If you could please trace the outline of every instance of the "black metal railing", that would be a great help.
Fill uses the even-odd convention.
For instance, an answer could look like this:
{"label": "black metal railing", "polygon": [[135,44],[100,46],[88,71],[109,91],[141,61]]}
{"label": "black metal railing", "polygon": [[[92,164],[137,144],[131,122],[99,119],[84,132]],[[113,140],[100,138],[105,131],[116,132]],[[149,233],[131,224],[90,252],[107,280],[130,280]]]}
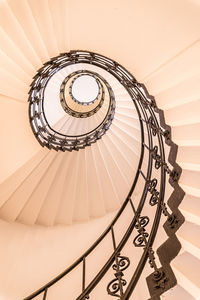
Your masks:
{"label": "black metal railing", "polygon": [[[44,104],[44,96],[46,87],[50,79],[61,69],[74,63],[64,55],[62,55],[57,58],[44,65],[44,67],[40,69],[34,78],[29,94],[29,118],[32,130],[38,141],[41,145],[57,151],[69,151],[82,149],[94,143],[104,135],[109,128],[114,117],[115,109],[115,99],[113,91],[108,82],[100,75],[90,71],[85,71],[96,77],[106,87],[109,99],[109,103],[107,111],[103,120],[95,128],[84,134],[71,135],[62,133],[57,131],[50,126],[45,113]],[[67,110],[68,106],[66,106],[64,101],[62,85],[61,86],[61,91],[60,95],[62,104],[64,107],[65,112],[74,117],[84,116],[84,113],[74,112]],[[85,117],[89,117],[98,111],[98,110],[102,105],[104,101],[104,95],[105,91],[103,89],[102,94],[102,98],[99,105],[96,109],[88,112]]]}
{"label": "black metal railing", "polygon": [[[109,295],[121,300],[128,300],[134,292],[140,277],[148,261],[150,267],[147,282],[151,298],[158,297],[167,290],[176,284],[176,280],[170,266],[171,260],[176,256],[180,249],[180,244],[177,239],[175,233],[184,220],[177,207],[185,194],[178,184],[181,171],[180,167],[175,162],[177,150],[177,146],[171,141],[171,132],[170,127],[165,124],[163,112],[157,108],[154,98],[149,95],[144,85],[138,82],[130,73],[117,63],[98,54],[85,51],[73,51],[62,55],[61,57],[53,58],[51,64],[62,59],[64,55],[71,62],[91,63],[102,68],[117,78],[130,95],[137,111],[141,132],[141,148],[137,171],[133,182],[129,192],[121,208],[109,226],[104,232],[86,252],[69,267],[48,283],[24,299],[27,300],[33,299],[40,294],[43,295],[43,299],[48,299],[48,291],[59,281],[81,265],[82,289],[76,297],[77,300],[89,299],[92,294],[105,276],[113,273],[113,277],[107,284],[104,289]],[[109,254],[103,265],[97,272],[89,282],[86,281],[87,275],[90,271],[87,267],[87,263],[90,257],[106,238],[112,240],[112,249],[107,248],[106,250]],[[154,248],[154,242],[161,222],[161,218],[166,218],[163,226],[168,236],[166,242],[157,249],[157,255],[160,261],[161,267],[159,267]],[[127,209],[132,212],[132,216],[121,239],[116,240],[117,226],[121,218]],[[165,189],[169,184],[173,187],[173,191],[169,199],[165,199]],[[132,254],[128,256],[125,251],[128,244],[130,249],[130,240],[132,245]],[[137,189],[141,191],[137,196],[137,202],[134,194],[138,185],[143,188]],[[135,260],[134,249],[137,250],[139,257],[137,263]],[[127,271],[135,262],[135,266],[132,271],[128,273]],[[166,153],[169,154],[169,161],[166,160]],[[152,267],[153,272],[150,271]]]}

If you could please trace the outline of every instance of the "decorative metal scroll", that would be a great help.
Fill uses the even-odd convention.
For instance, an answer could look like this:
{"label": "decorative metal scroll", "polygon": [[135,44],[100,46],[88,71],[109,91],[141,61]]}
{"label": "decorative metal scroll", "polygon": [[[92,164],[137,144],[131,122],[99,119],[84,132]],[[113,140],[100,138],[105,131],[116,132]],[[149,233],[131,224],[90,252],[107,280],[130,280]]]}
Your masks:
{"label": "decorative metal scroll", "polygon": [[123,293],[123,288],[126,286],[127,282],[123,277],[124,275],[123,271],[127,269],[129,267],[130,263],[130,261],[128,257],[124,256],[120,256],[120,254],[118,254],[115,259],[115,263],[112,267],[115,272],[115,274],[114,274],[116,278],[114,279],[108,284],[107,289],[108,294],[112,296],[119,297],[119,298],[123,296],[124,292]]}
{"label": "decorative metal scroll", "polygon": [[[150,294],[151,299],[159,299],[160,295],[176,284],[176,279],[170,266],[170,262],[178,253],[180,249],[180,244],[175,233],[184,221],[178,207],[185,194],[178,184],[181,171],[180,167],[176,163],[177,146],[171,140],[171,134],[170,127],[166,125],[164,118],[163,112],[157,108],[154,98],[149,95],[144,85],[137,82],[136,80],[129,72],[116,62],[98,54],[85,51],[72,51],[52,59],[51,63],[47,63],[45,67],[56,64],[56,68],[62,63],[63,57],[66,57],[69,63],[89,63],[102,68],[113,75],[122,85],[127,91],[131,97],[137,111],[140,124],[141,134],[141,149],[140,158],[136,175],[126,199],[124,201],[122,206],[110,225],[88,250],[76,261],[55,278],[28,297],[24,300],[30,300],[41,294],[48,299],[48,290],[61,279],[77,267],[83,265],[83,287],[79,294],[77,294],[76,300],[81,300],[88,299],[107,272],[112,273],[113,276],[102,291],[102,300],[104,291],[108,293],[111,297],[117,297],[117,300],[129,300],[134,291],[137,287],[137,283],[147,262],[153,270],[146,279]],[[87,271],[86,273],[87,258],[95,254],[94,250],[98,247],[105,238],[110,238],[113,242],[113,247],[106,249],[109,258],[105,259],[105,263],[91,281],[86,283]],[[123,235],[117,243],[114,234],[120,228],[116,226],[124,213],[125,209],[131,209],[132,214],[132,218]],[[163,226],[169,238],[154,252],[153,245],[160,224],[161,216],[166,219]],[[135,258],[134,253],[134,249],[140,251],[141,255],[138,261],[137,265],[132,274],[128,277],[126,272],[131,265]],[[134,192],[137,185],[140,184],[143,179],[143,188],[140,193],[139,200],[135,205],[134,201]],[[169,199],[165,199],[165,187],[169,184],[173,187],[173,191]],[[133,254],[129,256],[123,254],[125,251],[128,240],[131,241]],[[166,159],[166,147],[170,146],[169,159],[169,163]],[[147,168],[144,163],[144,159],[145,153],[148,158]],[[159,258],[162,267],[156,266]]]}

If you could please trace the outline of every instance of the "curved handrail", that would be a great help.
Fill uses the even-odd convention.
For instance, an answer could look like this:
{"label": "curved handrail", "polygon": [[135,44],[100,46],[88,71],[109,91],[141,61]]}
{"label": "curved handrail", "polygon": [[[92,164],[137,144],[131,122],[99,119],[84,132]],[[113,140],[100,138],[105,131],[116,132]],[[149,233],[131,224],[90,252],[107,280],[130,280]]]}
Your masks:
{"label": "curved handrail", "polygon": [[[54,64],[46,67],[45,63],[43,68],[39,70],[36,76],[34,76],[34,80],[31,85],[29,100],[30,103],[29,108],[29,118],[31,127],[35,135],[39,142],[42,146],[46,146],[50,149],[61,150],[63,151],[68,150],[68,151],[77,150],[85,147],[93,143],[98,139],[102,137],[109,128],[114,117],[115,109],[115,99],[113,91],[108,82],[100,75],[96,73],[99,78],[105,85],[107,89],[109,96],[109,103],[107,111],[105,116],[103,120],[93,129],[85,134],[71,135],[63,134],[57,131],[51,127],[46,117],[44,110],[44,94],[47,84],[51,78],[55,74],[64,67],[68,66],[73,63],[65,60],[61,63],[60,61],[58,64],[58,57]],[[50,138],[50,142],[45,135],[46,133]],[[38,122],[42,124],[39,129]],[[37,98],[37,101],[32,100]],[[45,75],[48,73],[48,76]],[[36,94],[39,93],[39,96]],[[63,144],[62,146],[59,144]]]}
{"label": "curved handrail", "polygon": [[[28,297],[24,298],[24,300],[27,300],[32,299],[40,294],[53,285],[58,281],[64,277],[66,275],[72,270],[86,258],[98,245],[111,230],[117,221],[129,202],[131,196],[133,192],[137,182],[139,174],[139,170],[142,163],[142,160],[143,152],[141,151],[140,161],[139,159],[138,167],[134,181],[130,191],[126,199],[122,205],[120,209],[110,224],[107,228],[93,244],[86,252],[82,255],[69,267],[45,285],[32,294]],[[144,149],[142,146],[142,150]]]}
{"label": "curved handrail", "polygon": [[[128,195],[119,211],[111,223],[104,232],[84,254],[60,274],[48,283],[25,299],[29,300],[44,292],[43,299],[46,299],[48,289],[80,264],[83,263],[83,272],[85,272],[85,267],[86,259],[108,234],[111,233],[114,248],[110,256],[101,269],[85,288],[85,273],[83,273],[83,290],[76,300],[83,300],[88,299],[90,294],[109,269],[112,267],[115,272],[115,278],[108,284],[107,289],[108,294],[112,296],[117,296],[121,300],[128,300],[130,297],[139,279],[147,260],[154,271],[148,278],[150,293],[154,296],[156,288],[157,294],[161,294],[171,286],[176,284],[169,265],[169,260],[159,268],[157,266],[153,249],[152,248],[160,222],[161,214],[167,217],[166,225],[175,232],[179,225],[179,221],[173,210],[170,214],[164,198],[165,194],[166,176],[169,175],[170,183],[174,188],[174,192],[180,200],[183,196],[177,183],[181,170],[174,160],[169,161],[173,167],[172,171],[165,160],[165,149],[164,142],[171,147],[171,152],[176,151],[175,146],[171,141],[170,128],[165,124],[163,114],[156,106],[154,98],[149,95],[144,85],[137,82],[133,76],[119,64],[101,55],[85,51],[78,51],[67,53],[52,59],[51,63],[62,64],[62,59],[63,55],[67,57],[71,63],[91,63],[96,66],[103,68],[117,78],[130,95],[137,111],[141,132],[141,152],[136,175]],[[124,274],[123,272],[130,264],[130,259],[120,254],[135,229],[137,234],[133,241],[134,247],[141,247],[143,251],[137,266],[125,290],[125,286],[128,283],[123,279]],[[133,211],[133,217],[127,229],[120,242],[116,244],[114,232],[114,226],[129,203]],[[144,180],[144,186],[138,206],[136,209],[131,199],[140,175]],[[149,223],[149,217],[142,214],[145,205],[147,205],[147,197],[151,195],[148,205],[155,208],[155,212],[150,232],[146,230]],[[145,174],[142,169],[145,150],[148,155],[148,162],[147,169]],[[145,124],[147,132],[145,134],[144,125]],[[158,172],[156,176],[152,172]],[[159,189],[156,188],[159,182]],[[168,285],[164,284],[168,281]]]}

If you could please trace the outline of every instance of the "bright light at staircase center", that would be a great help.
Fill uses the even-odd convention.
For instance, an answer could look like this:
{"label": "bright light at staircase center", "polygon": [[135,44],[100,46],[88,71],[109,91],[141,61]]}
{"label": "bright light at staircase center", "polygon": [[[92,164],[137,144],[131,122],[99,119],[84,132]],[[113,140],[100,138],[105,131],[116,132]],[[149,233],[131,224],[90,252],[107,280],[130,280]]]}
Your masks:
{"label": "bright light at staircase center", "polygon": [[97,82],[95,78],[91,76],[87,75],[83,75],[77,78],[76,78],[72,85],[72,94],[73,96],[78,102],[83,103],[88,103],[92,102],[98,97],[99,91],[99,87]]}

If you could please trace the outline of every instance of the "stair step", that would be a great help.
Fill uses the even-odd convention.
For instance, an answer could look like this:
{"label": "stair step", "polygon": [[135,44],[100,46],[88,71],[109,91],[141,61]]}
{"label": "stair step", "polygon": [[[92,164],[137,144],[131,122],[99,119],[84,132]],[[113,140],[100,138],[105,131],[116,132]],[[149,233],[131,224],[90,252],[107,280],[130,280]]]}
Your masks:
{"label": "stair step", "polygon": [[79,222],[88,221],[90,216],[89,215],[89,206],[87,190],[86,164],[86,160],[85,151],[78,151],[77,155],[78,157],[78,166],[77,179],[75,179],[75,182],[77,182],[75,195],[74,199],[73,216],[73,221],[75,222]]}
{"label": "stair step", "polygon": [[54,150],[54,152],[49,152],[48,154],[36,167],[26,178],[24,181],[17,189],[7,200],[3,205],[0,210],[0,217],[8,221],[14,221],[17,217],[21,211],[34,190],[34,189],[38,184],[39,183],[41,178],[46,171],[52,161],[56,155],[57,154]]}
{"label": "stair step", "polygon": [[[166,123],[173,127],[178,126],[183,126],[187,124],[188,125],[196,123],[200,123],[200,117],[199,113],[200,109],[200,100],[196,100],[188,103],[183,104],[179,106],[165,111],[165,115]],[[188,115],[188,111],[190,112]]]}
{"label": "stair step", "polygon": [[130,106],[131,107],[127,107],[121,104],[121,105],[120,107],[117,103],[116,107],[117,106],[118,113],[128,116],[130,116],[132,118],[138,118],[138,115],[134,105],[131,99],[129,100]]}
{"label": "stair step", "polygon": [[[91,188],[90,190],[91,185],[88,181],[88,190],[88,194],[91,194],[91,198],[90,203],[92,203],[92,199],[99,196],[98,195],[99,193],[100,197],[100,201],[103,201],[106,211],[110,212],[114,210],[119,208],[120,204],[119,196],[116,191],[114,183],[114,180],[110,173],[111,171],[106,163],[105,159],[101,150],[99,143],[94,143],[91,147],[93,155],[93,158],[95,158],[96,173],[99,179],[99,183],[98,190],[99,192],[96,193],[95,189]],[[107,202],[106,199],[110,199]],[[93,176],[90,177],[93,178]],[[106,195],[106,197],[103,196]],[[90,163],[89,166],[91,165]]]}
{"label": "stair step", "polygon": [[116,113],[115,115],[115,119],[120,122],[121,122],[126,125],[132,127],[133,127],[140,130],[140,124],[138,118],[136,119],[125,116],[119,113]]}
{"label": "stair step", "polygon": [[[155,73],[152,77],[148,79],[143,83],[148,87],[152,94],[156,95],[170,88],[172,88],[176,85],[193,77],[199,75],[199,69],[198,67],[200,63],[198,54],[200,50],[200,45],[199,40],[195,42],[189,47],[186,50],[176,57],[159,71]],[[177,74],[173,78],[173,82],[171,79],[171,74]],[[191,60],[195,58],[195,63],[191,65]]]}
{"label": "stair step", "polygon": [[45,150],[47,149],[42,149],[27,162],[13,174],[7,178],[4,182],[1,183],[0,188],[0,206],[2,206],[11,196],[17,189],[19,186],[23,184],[23,183],[32,171],[37,167],[47,154],[49,152]]}
{"label": "stair step", "polygon": [[[42,1],[44,2],[40,3],[37,1],[29,1],[28,4],[37,26],[41,37],[46,47],[48,54],[49,57],[53,57],[59,53],[59,50],[57,44],[56,38],[53,39],[52,36],[55,36],[55,32],[54,30],[51,16],[48,3],[47,1]],[[48,28],[48,31],[45,29]]]}
{"label": "stair step", "polygon": [[9,37],[15,45],[15,47],[19,49],[23,55],[29,62],[33,67],[36,71],[41,65],[41,61],[36,54],[31,44],[25,35],[23,29],[10,8],[7,2],[5,2],[1,4],[0,17],[0,25],[4,30],[5,32]]}
{"label": "stair step", "polygon": [[109,168],[110,175],[113,176],[113,174],[117,174],[116,175],[114,179],[114,183],[116,191],[119,196],[120,202],[122,203],[126,197],[129,191],[130,186],[127,181],[120,169],[122,166],[120,161],[118,162],[114,160],[113,156],[114,156],[113,152],[118,150],[114,148],[112,149],[111,150],[103,139],[107,137],[105,136],[100,140],[99,141],[99,147],[101,148],[101,152],[104,157],[105,161]]}
{"label": "stair step", "polygon": [[173,127],[172,130],[172,140],[176,141],[177,140],[185,140],[189,142],[190,144],[190,140],[199,142],[200,144],[200,123],[195,123],[197,124],[188,124],[180,126]]}
{"label": "stair step", "polygon": [[200,260],[191,254],[187,252],[183,252],[183,253],[177,256],[172,262],[172,266],[179,285],[184,288],[185,287],[187,287],[187,292],[192,295],[195,299],[199,299],[200,295],[200,283],[199,278]]}
{"label": "stair step", "polygon": [[189,186],[185,184],[180,183],[180,185],[185,192],[187,194],[191,196],[198,197],[200,197],[200,189]]}
{"label": "stair step", "polygon": [[182,212],[184,216],[187,221],[195,224],[200,225],[200,203],[199,198],[189,195],[185,195],[185,196],[179,207],[180,211]]}
{"label": "stair step", "polygon": [[[11,40],[4,30],[3,30],[0,25],[0,34],[1,46],[1,50],[14,62],[20,67],[23,68],[24,72],[30,76],[31,79],[35,74],[35,70],[33,66],[31,64],[16,45],[14,41]],[[12,50],[15,49],[15,51]]]}
{"label": "stair step", "polygon": [[200,147],[196,146],[188,145],[187,147],[179,146],[178,151],[177,159],[178,163],[180,162],[185,163],[198,164],[199,166],[200,162],[200,154],[199,156],[200,151]]}
{"label": "stair step", "polygon": [[54,179],[57,172],[60,166],[60,164],[62,160],[62,153],[55,153],[57,154],[50,164],[49,165],[46,171],[40,179],[40,181],[33,191],[17,218],[18,221],[26,224],[33,225],[34,225],[37,219],[41,209],[49,190],[52,185],[54,185]]}
{"label": "stair step", "polygon": [[34,136],[30,128],[28,114],[28,103],[24,103],[16,101],[11,98],[0,95],[0,110],[4,112],[0,118],[1,136],[2,140],[6,141],[6,147],[1,147],[0,152],[1,160],[0,179],[1,183],[14,173],[25,164],[37,153],[41,151],[41,147]]}
{"label": "stair step", "polygon": [[196,139],[191,140],[187,139],[175,139],[174,137],[173,142],[179,146],[184,147],[198,147],[199,149],[200,145],[200,140]]}
{"label": "stair step", "polygon": [[27,1],[20,1],[18,4],[15,0],[11,0],[8,4],[16,18],[18,22],[21,26],[22,27],[27,39],[28,39],[37,56],[39,60],[40,58],[41,64],[49,60],[50,58],[48,55],[45,45],[40,35],[40,33],[36,24],[33,16]]}
{"label": "stair step", "polygon": [[200,172],[192,170],[188,170],[184,169],[183,168],[180,180],[180,184],[186,185],[192,188],[194,188],[200,190]]}
{"label": "stair step", "polygon": [[113,161],[114,159],[116,163],[117,164],[121,171],[121,172],[129,185],[130,186],[131,186],[133,178],[135,177],[135,170],[137,170],[137,168],[135,162],[136,160],[134,155],[130,161],[127,160],[126,155],[126,150],[125,148],[121,149],[121,147],[119,147],[117,148],[113,141],[109,138],[108,134],[106,137],[105,135],[104,141],[109,149],[111,149]]}
{"label": "stair step", "polygon": [[197,74],[197,75],[190,77],[171,87],[171,86],[165,90],[160,93],[156,95],[156,101],[158,106],[163,109],[168,110],[178,108],[185,104],[189,104],[191,102],[198,100],[200,91],[199,83],[200,79],[200,74]]}
{"label": "stair step", "polygon": [[179,166],[184,170],[199,172],[200,170],[200,164],[196,163],[197,164],[193,163],[186,163],[178,162]]}
{"label": "stair step", "polygon": [[[28,92],[29,88],[26,84],[21,82],[21,80],[18,80],[18,78],[1,68],[0,69],[0,75],[1,79],[0,84],[0,93],[8,97],[11,97],[23,102],[27,101],[28,97]],[[12,82],[12,90],[10,87],[10,82]]]}
{"label": "stair step", "polygon": [[177,235],[181,243],[184,250],[200,259],[200,226],[196,224],[186,221],[180,228],[177,233]]}
{"label": "stair step", "polygon": [[177,285],[171,289],[160,296],[161,298],[161,300],[195,300],[198,298],[194,298],[191,294],[189,294],[187,290],[186,290],[182,287],[179,285]]}
{"label": "stair step", "polygon": [[73,221],[73,214],[76,189],[77,189],[78,171],[78,159],[77,152],[73,151],[69,154],[72,156],[70,160],[67,168],[65,180],[65,184],[63,188],[60,200],[60,202],[55,219],[55,224],[67,224],[71,225]]}
{"label": "stair step", "polygon": [[22,67],[18,65],[9,57],[1,50],[0,51],[0,64],[2,69],[10,74],[12,74],[14,77],[19,79],[22,83],[27,85],[27,87],[30,83],[31,79],[30,75],[29,75],[24,71]]}
{"label": "stair step", "polygon": [[[120,123],[120,126],[119,124],[115,122],[115,123],[113,122],[111,126],[112,126],[111,129],[116,132],[120,134],[118,135],[122,135],[124,136],[125,134],[127,142],[131,144],[130,145],[135,143],[135,141],[140,142],[141,142],[141,135],[140,130],[134,129],[133,128],[131,135],[130,133],[125,130],[127,129],[122,128]],[[134,130],[134,135],[133,133]]]}
{"label": "stair step", "polygon": [[60,204],[61,194],[67,183],[65,179],[66,178],[67,170],[69,173],[68,166],[69,162],[72,157],[73,157],[72,153],[67,152],[69,153],[64,152],[66,153],[61,153],[62,157],[61,163],[60,164],[55,175],[53,183],[50,187],[44,200],[41,208],[36,221],[37,224],[49,226],[53,226],[55,221],[56,215]]}
{"label": "stair step", "polygon": [[[66,11],[68,11],[68,8],[67,3],[63,2],[62,1],[62,5],[58,5],[55,1],[49,1],[49,7],[51,14],[54,30],[56,34],[55,36],[57,41],[57,46],[59,50],[60,54],[61,53],[65,52],[67,48],[66,45],[66,41],[68,38],[68,34],[65,35],[65,30],[63,27],[62,20],[65,20],[66,18]],[[62,7],[66,5],[66,10]]]}

